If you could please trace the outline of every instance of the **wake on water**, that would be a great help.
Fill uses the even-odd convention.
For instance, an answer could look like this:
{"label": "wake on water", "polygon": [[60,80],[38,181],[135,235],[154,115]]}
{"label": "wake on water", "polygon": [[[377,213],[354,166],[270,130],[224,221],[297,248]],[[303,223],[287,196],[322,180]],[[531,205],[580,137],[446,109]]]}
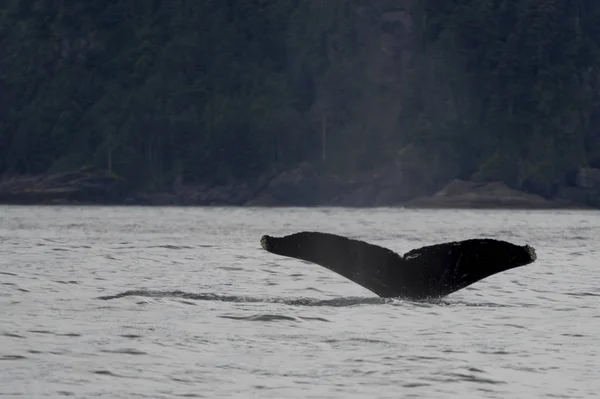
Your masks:
{"label": "wake on water", "polygon": [[293,299],[289,298],[241,296],[231,295],[221,295],[213,293],[191,293],[178,290],[169,291],[155,290],[130,290],[118,294],[98,297],[97,299],[104,300],[111,300],[133,296],[157,298],[175,298],[198,301],[214,301],[240,303],[274,303],[283,304],[291,306],[306,306],[347,307],[365,305],[383,305],[402,306],[410,303],[414,305],[430,307],[433,306],[458,306],[481,307],[510,307],[510,305],[489,303],[474,303],[463,301],[444,300],[439,298],[423,300],[405,300],[398,298],[358,297],[343,297],[331,299],[297,298]]}
{"label": "wake on water", "polygon": [[343,307],[359,305],[367,305],[392,303],[398,300],[374,297],[370,298],[360,297],[351,297],[322,300],[307,298],[290,299],[286,298],[259,297],[226,295],[221,295],[213,293],[192,293],[176,290],[172,291],[148,290],[130,290],[114,295],[97,297],[98,299],[105,300],[109,300],[132,296],[136,296],[158,298],[177,298],[200,301],[215,301],[241,303],[278,303],[293,306],[320,306]]}

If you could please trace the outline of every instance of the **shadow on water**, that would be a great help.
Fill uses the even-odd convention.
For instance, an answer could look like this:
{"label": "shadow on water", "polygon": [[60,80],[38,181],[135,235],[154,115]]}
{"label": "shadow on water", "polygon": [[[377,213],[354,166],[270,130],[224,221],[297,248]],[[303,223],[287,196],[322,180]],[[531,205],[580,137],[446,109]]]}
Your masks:
{"label": "shadow on water", "polygon": [[345,297],[330,299],[300,298],[295,299],[271,297],[260,297],[229,295],[222,295],[211,293],[190,293],[177,290],[171,291],[149,290],[130,290],[118,294],[98,297],[97,299],[104,300],[110,300],[133,296],[159,298],[176,298],[199,301],[213,301],[243,303],[275,303],[284,304],[292,306],[317,306],[340,307],[348,307],[362,305],[385,305],[400,306],[409,303],[413,306],[429,307],[436,306],[457,306],[480,307],[509,307],[509,305],[489,303],[471,303],[464,301],[445,300],[439,298],[417,301],[394,298],[366,297]]}

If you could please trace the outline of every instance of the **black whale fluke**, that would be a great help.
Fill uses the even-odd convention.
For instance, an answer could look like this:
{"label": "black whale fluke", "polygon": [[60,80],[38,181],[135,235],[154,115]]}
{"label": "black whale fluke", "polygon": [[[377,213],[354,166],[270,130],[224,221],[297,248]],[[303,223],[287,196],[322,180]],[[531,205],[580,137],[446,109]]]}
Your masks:
{"label": "black whale fluke", "polygon": [[528,245],[522,246],[494,239],[472,239],[433,245],[411,250],[402,256],[386,248],[342,236],[319,232],[300,232],[282,237],[273,237],[266,235],[261,238],[261,247],[270,253],[308,261],[324,267],[345,277],[382,297],[388,298],[425,299],[442,297],[466,287],[489,276],[514,268],[532,263],[537,259],[534,248]]}

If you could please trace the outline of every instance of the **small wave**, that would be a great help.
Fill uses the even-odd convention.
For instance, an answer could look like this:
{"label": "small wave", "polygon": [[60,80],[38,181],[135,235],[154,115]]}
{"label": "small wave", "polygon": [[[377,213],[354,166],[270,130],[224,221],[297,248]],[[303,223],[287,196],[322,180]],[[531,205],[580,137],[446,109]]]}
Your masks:
{"label": "small wave", "polygon": [[114,373],[108,370],[97,370],[92,372],[95,373],[93,374],[108,376],[117,377],[121,377],[121,376]]}
{"label": "small wave", "polygon": [[291,299],[281,298],[265,298],[245,296],[227,295],[222,295],[211,293],[203,293],[199,294],[180,291],[129,290],[118,294],[98,297],[97,299],[104,300],[111,300],[125,297],[134,296],[157,298],[178,298],[190,300],[205,301],[214,301],[244,303],[279,303],[294,306],[320,306],[343,307],[362,305],[389,304],[396,300],[376,297],[348,297],[323,300],[308,298]]}
{"label": "small wave", "polygon": [[589,292],[575,292],[571,293],[566,293],[566,295],[578,297],[587,297],[591,296],[592,297],[596,297],[600,296],[600,294],[593,293]]}
{"label": "small wave", "polygon": [[25,338],[24,336],[12,333],[5,332],[5,333],[0,334],[6,337],[15,338]]}
{"label": "small wave", "polygon": [[476,352],[481,354],[488,355],[509,355],[512,353],[504,350],[502,350],[490,351],[486,350],[480,350]]}
{"label": "small wave", "polygon": [[292,321],[296,322],[304,320],[305,321],[314,321],[331,322],[325,318],[317,317],[305,317],[301,316],[297,317],[283,315],[271,314],[255,314],[257,315],[244,316],[226,315],[222,315],[218,317],[235,320],[258,321],[268,322],[275,321]]}
{"label": "small wave", "polygon": [[82,334],[74,333],[58,333],[47,330],[28,330],[28,332],[38,334],[46,334],[58,336],[71,337],[80,337],[81,335]]}
{"label": "small wave", "polygon": [[0,360],[19,360],[26,359],[26,357],[21,355],[0,355]]}
{"label": "small wave", "polygon": [[109,375],[115,377],[117,377],[117,375],[111,371],[105,370],[97,370],[93,372],[94,374],[103,375]]}
{"label": "small wave", "polygon": [[579,240],[584,241],[589,239],[590,238],[583,236],[577,235],[570,238],[573,240]]}
{"label": "small wave", "polygon": [[374,339],[366,338],[351,338],[347,339],[327,339],[323,341],[324,343],[333,344],[352,342],[360,344],[381,344],[388,345],[391,343],[390,342],[383,340]]}
{"label": "small wave", "polygon": [[318,321],[327,322],[331,322],[330,320],[320,317],[313,317],[299,316],[300,319],[307,321]]}
{"label": "small wave", "polygon": [[167,244],[163,245],[153,245],[145,247],[147,248],[159,248],[175,250],[188,249],[192,249],[194,248],[190,246],[180,245],[172,245]]}
{"label": "small wave", "polygon": [[197,304],[191,301],[181,300],[179,302],[186,305],[196,306]]}
{"label": "small wave", "polygon": [[431,385],[432,384],[424,383],[420,383],[416,382],[414,383],[407,383],[402,385],[403,387],[408,388],[421,388],[426,387]]}
{"label": "small wave", "polygon": [[218,317],[223,318],[236,320],[259,321],[269,322],[272,321],[298,321],[298,319],[294,317],[282,315],[272,314],[257,314],[259,315],[244,316],[222,315]]}
{"label": "small wave", "polygon": [[506,384],[506,382],[476,375],[478,373],[468,373],[454,372],[450,372],[446,374],[448,378],[444,379],[444,382],[456,382],[461,381],[477,383],[482,384]]}
{"label": "small wave", "polygon": [[109,350],[107,349],[101,350],[101,352],[117,354],[141,355],[147,355],[147,352],[142,351],[132,348],[122,348],[120,349]]}
{"label": "small wave", "polygon": [[579,334],[561,334],[561,336],[569,337],[580,338],[586,337],[585,335]]}

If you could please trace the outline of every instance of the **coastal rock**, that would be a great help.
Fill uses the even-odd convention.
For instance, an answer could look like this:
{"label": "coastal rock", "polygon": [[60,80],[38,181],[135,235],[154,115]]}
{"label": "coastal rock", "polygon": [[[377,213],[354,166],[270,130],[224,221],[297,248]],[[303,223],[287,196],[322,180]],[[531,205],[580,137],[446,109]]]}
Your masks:
{"label": "coastal rock", "polygon": [[258,197],[248,202],[247,205],[256,206],[280,205],[281,206],[313,206],[317,204],[317,198],[319,189],[320,179],[314,168],[309,163],[304,163],[296,168],[285,172],[277,176],[270,181],[265,189],[260,193]]}
{"label": "coastal rock", "polygon": [[60,204],[83,203],[121,203],[124,197],[125,186],[122,180],[109,174],[79,170],[81,171],[68,172],[49,175],[28,177],[16,177],[0,182],[0,203],[17,204]]}
{"label": "coastal rock", "polygon": [[434,195],[429,197],[419,197],[406,202],[404,205],[409,208],[501,208],[524,209],[538,209],[559,208],[568,205],[557,201],[550,201],[538,195],[526,193],[508,187],[503,183],[499,182],[485,183],[466,181],[454,179]]}

